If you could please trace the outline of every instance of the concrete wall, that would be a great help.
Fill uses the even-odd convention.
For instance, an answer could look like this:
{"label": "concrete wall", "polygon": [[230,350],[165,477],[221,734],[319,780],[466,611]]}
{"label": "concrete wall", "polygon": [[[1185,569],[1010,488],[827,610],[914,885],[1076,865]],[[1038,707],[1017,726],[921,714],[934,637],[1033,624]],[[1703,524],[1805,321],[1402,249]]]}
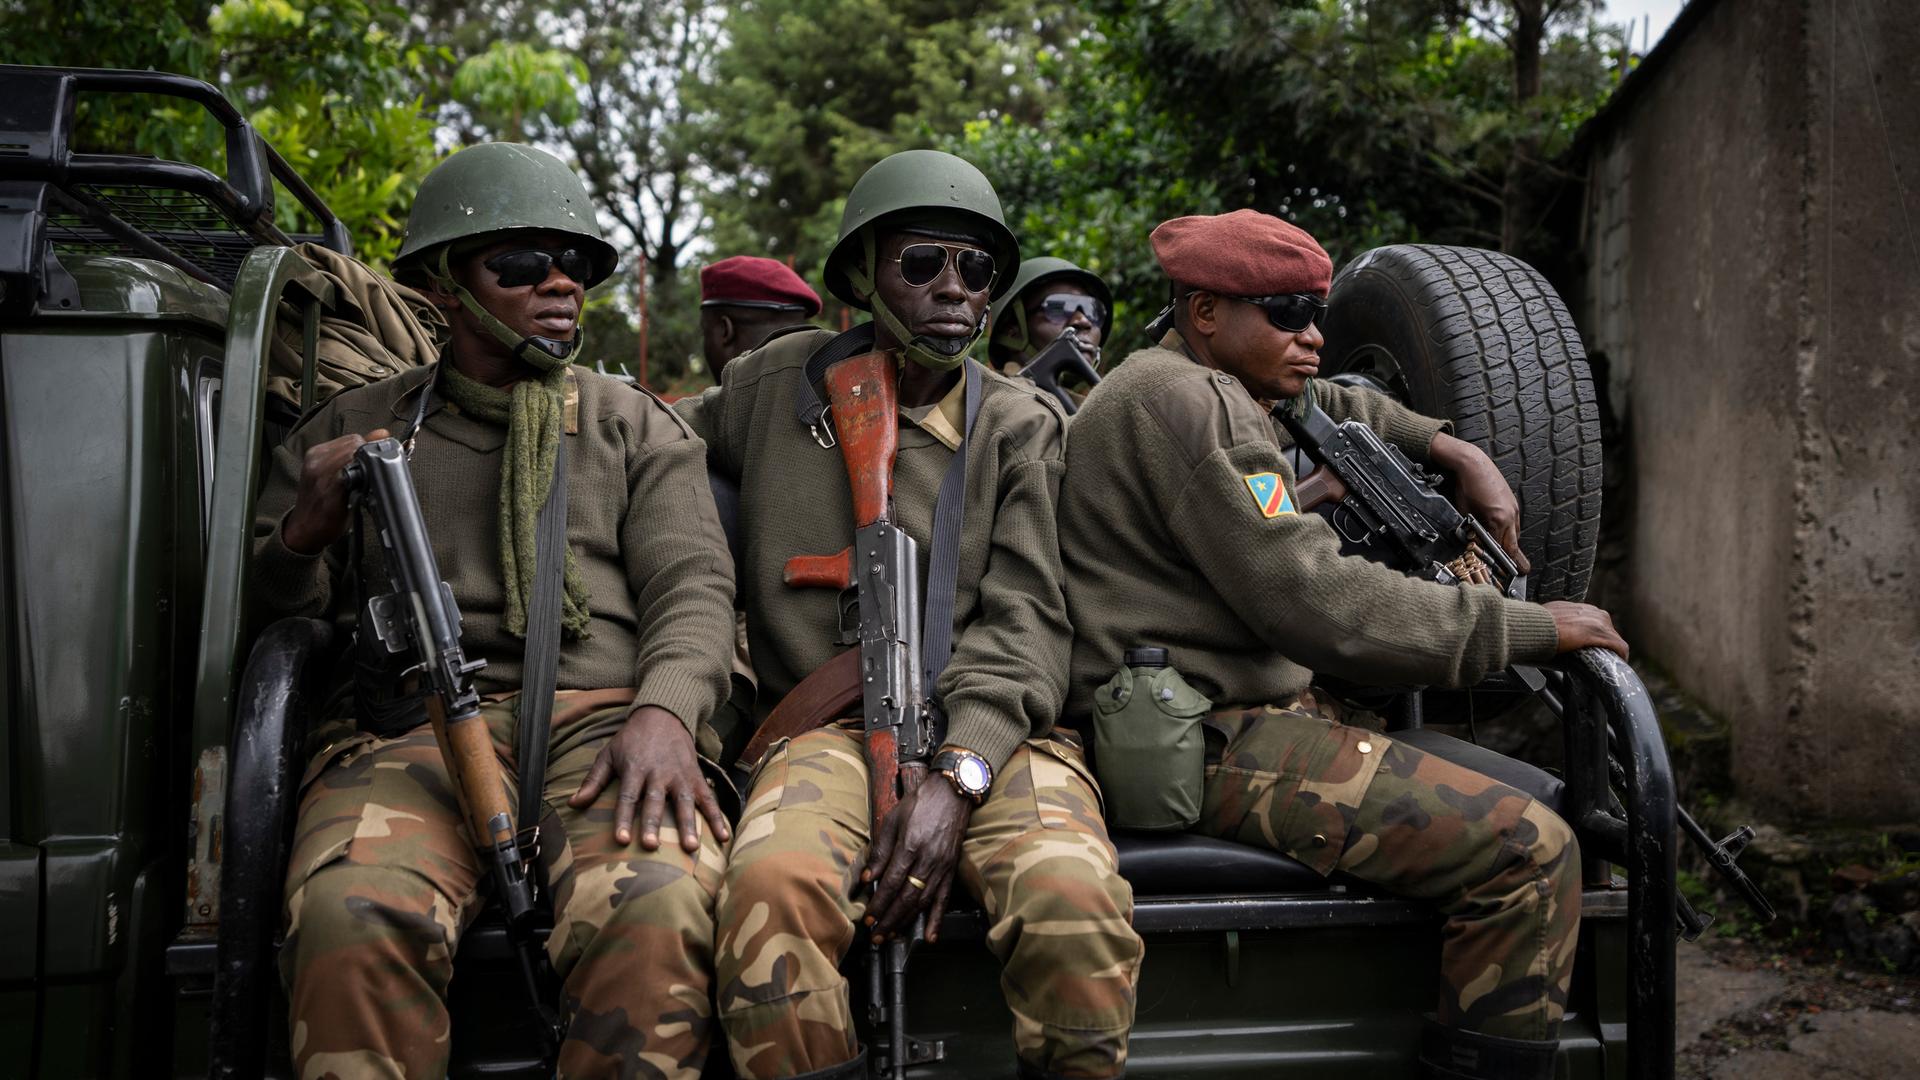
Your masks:
{"label": "concrete wall", "polygon": [[1610,402],[1623,423],[1628,564],[1623,619],[1635,644],[1733,724],[1735,779],[1744,795],[1797,819],[1920,820],[1920,475],[1915,458],[1920,402],[1920,80],[1920,22],[1894,7],[1851,0],[1697,0],[1622,100],[1597,122],[1586,153],[1585,272],[1579,303],[1591,350],[1606,354]]}

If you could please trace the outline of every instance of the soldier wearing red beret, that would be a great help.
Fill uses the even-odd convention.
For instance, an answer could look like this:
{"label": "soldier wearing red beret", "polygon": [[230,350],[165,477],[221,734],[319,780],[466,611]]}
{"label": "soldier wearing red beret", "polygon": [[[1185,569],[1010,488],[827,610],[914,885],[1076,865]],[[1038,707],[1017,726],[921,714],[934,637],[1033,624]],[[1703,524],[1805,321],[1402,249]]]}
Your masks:
{"label": "soldier wearing red beret", "polygon": [[[1512,601],[1491,585],[1436,585],[1343,553],[1325,519],[1296,512],[1294,475],[1283,449],[1292,442],[1265,405],[1307,392],[1335,419],[1359,419],[1411,457],[1455,471],[1464,499],[1518,555],[1513,495],[1485,454],[1376,392],[1314,382],[1332,264],[1306,232],[1278,218],[1246,210],[1164,222],[1150,238],[1174,289],[1171,323],[1156,346],[1134,353],[1092,391],[1070,427],[1059,504],[1060,540],[1074,640],[1064,724],[1093,728],[1096,764],[1114,825],[1174,827],[1282,851],[1323,875],[1339,871],[1399,894],[1433,900],[1445,914],[1438,1013],[1422,1038],[1421,1062],[1429,1078],[1550,1078],[1577,936],[1581,890],[1579,847],[1568,824],[1530,795],[1449,760],[1463,744],[1419,739],[1426,748],[1326,717],[1307,691],[1315,671],[1375,685],[1467,686],[1513,663],[1538,663],[1584,645],[1626,650],[1605,612],[1583,604]],[[1178,712],[1206,730],[1184,762],[1152,742]],[[1114,720],[1135,700],[1161,712],[1132,729]]]}
{"label": "soldier wearing red beret", "polygon": [[704,358],[716,381],[725,365],[735,357],[760,346],[778,330],[803,325],[823,309],[818,294],[786,264],[773,259],[750,256],[732,256],[709,265],[701,271],[701,328]]}

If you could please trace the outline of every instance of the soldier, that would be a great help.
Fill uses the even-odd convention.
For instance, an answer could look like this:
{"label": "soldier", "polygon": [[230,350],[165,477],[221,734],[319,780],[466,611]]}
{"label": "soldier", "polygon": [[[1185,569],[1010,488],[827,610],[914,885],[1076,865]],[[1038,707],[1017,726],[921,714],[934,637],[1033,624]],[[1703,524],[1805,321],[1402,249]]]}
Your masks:
{"label": "soldier", "polygon": [[[981,900],[991,924],[987,940],[1001,962],[1022,1076],[1120,1076],[1142,945],[1130,927],[1131,897],[1099,814],[1099,797],[1075,740],[1049,734],[1063,691],[1069,632],[1059,578],[1054,492],[1061,466],[1063,419],[1056,405],[1029,387],[966,361],[984,325],[990,297],[1007,283],[1019,253],[988,180],[958,157],[910,150],[879,162],[853,187],[825,274],[832,294],[875,315],[840,346],[899,353],[899,423],[893,519],[919,542],[921,581],[927,580],[937,489],[958,452],[965,467],[950,659],[933,687],[947,717],[944,743],[929,776],[874,830],[869,819],[868,774],[857,716],[774,745],[753,776],[719,900],[717,949],[718,1009],[741,1077],[864,1077],[840,961],[863,919],[878,937],[906,932],[923,911],[932,937],[957,876]],[[742,593],[765,712],[836,653],[840,614],[834,591],[785,587],[782,568],[789,556],[840,549],[853,537],[850,489],[840,452],[795,419],[808,360],[840,339],[827,332],[782,336],[728,367],[721,385],[676,406],[709,444],[716,468],[741,484]],[[968,426],[969,385],[977,388],[977,418]]]}
{"label": "soldier", "polygon": [[[1627,651],[1604,611],[1577,603],[1519,603],[1486,586],[1451,587],[1416,580],[1360,558],[1342,556],[1334,531],[1317,515],[1294,513],[1285,434],[1257,402],[1300,396],[1316,370],[1331,262],[1311,236],[1276,217],[1240,212],[1167,221],[1152,233],[1153,249],[1176,291],[1175,328],[1156,346],[1132,354],[1091,394],[1071,427],[1059,521],[1075,639],[1066,722],[1086,723],[1096,710],[1095,695],[1135,646],[1166,646],[1181,677],[1215,704],[1251,710],[1207,718],[1205,763],[1194,762],[1198,832],[1283,851],[1323,874],[1339,870],[1397,893],[1433,900],[1445,914],[1438,1017],[1423,1037],[1422,1061],[1433,1077],[1549,1078],[1573,960],[1580,896],[1579,851],[1569,826],[1524,793],[1383,736],[1311,715],[1298,703],[1314,671],[1385,683],[1466,685],[1512,662],[1539,662],[1584,645]],[[1511,511],[1512,496],[1489,461],[1430,421],[1373,395],[1315,382],[1313,391],[1330,414],[1362,418],[1413,457],[1455,470],[1474,509]],[[1109,790],[1127,782],[1110,769],[1095,753]]]}
{"label": "soldier", "polygon": [[776,260],[750,256],[732,256],[709,265],[701,271],[701,329],[704,358],[717,383],[730,360],[761,345],[775,331],[801,324],[819,314],[822,307],[818,294],[788,266]]}
{"label": "soldier", "polygon": [[1041,257],[1022,261],[1016,280],[993,304],[989,335],[989,354],[995,367],[1009,375],[1016,373],[1071,326],[1076,332],[1076,344],[1090,365],[1098,366],[1101,345],[1112,327],[1112,296],[1102,279],[1062,258]]}
{"label": "soldier", "polygon": [[[451,339],[439,363],[344,392],[324,404],[276,451],[255,524],[255,593],[269,614],[348,618],[359,609],[349,575],[357,571],[365,595],[385,578],[376,543],[363,544],[359,567],[348,565],[350,516],[340,471],[363,441],[411,429],[411,465],[435,554],[463,614],[466,651],[488,664],[478,677],[484,715],[511,778],[534,561],[534,524],[562,438],[570,472],[557,692],[552,707],[539,856],[553,899],[555,923],[548,944],[571,1023],[558,1057],[559,1076],[698,1076],[709,1044],[712,910],[730,830],[699,773],[691,732],[726,691],[732,630],[730,567],[705,475],[705,446],[656,398],[570,364],[586,289],[612,273],[617,253],[600,237],[584,186],[560,161],[532,147],[487,143],[454,154],[423,180],[397,265],[449,317]],[[414,699],[356,679],[358,726],[333,725],[304,777],[286,889],[287,938],[281,956],[292,1007],[292,1048],[300,1076],[440,1076],[448,1069],[447,987],[460,934],[476,913],[482,872],[435,740]]]}

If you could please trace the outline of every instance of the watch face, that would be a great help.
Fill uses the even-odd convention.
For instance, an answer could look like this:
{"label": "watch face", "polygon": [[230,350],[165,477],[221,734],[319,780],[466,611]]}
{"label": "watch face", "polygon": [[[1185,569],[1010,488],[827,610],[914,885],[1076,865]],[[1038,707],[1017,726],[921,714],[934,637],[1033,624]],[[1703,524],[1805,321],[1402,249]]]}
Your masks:
{"label": "watch face", "polygon": [[984,793],[989,785],[989,773],[985,762],[979,758],[965,757],[959,761],[954,771],[956,777],[968,792]]}

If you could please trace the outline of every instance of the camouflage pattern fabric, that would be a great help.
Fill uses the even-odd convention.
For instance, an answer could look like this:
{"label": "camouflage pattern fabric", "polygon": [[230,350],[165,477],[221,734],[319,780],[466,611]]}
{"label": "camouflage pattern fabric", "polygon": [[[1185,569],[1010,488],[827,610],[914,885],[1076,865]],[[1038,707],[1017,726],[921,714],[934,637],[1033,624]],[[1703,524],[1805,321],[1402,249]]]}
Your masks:
{"label": "camouflage pattern fabric", "polygon": [[[476,900],[487,876],[461,823],[459,806],[431,728],[425,725],[394,739],[350,732],[315,756],[303,785],[286,889],[287,940],[280,957],[292,1007],[292,1050],[301,1080],[445,1076],[450,1048],[446,992],[458,937],[483,906]],[[559,1077],[696,1078],[709,1046],[713,903],[726,857],[707,829],[697,854],[684,853],[671,819],[662,825],[658,851],[616,844],[612,831],[617,782],[584,811],[566,805],[600,749],[624,722],[633,690],[565,691],[556,695],[540,854],[556,917],[548,949],[563,982],[563,1008],[571,1023],[557,1063]],[[514,702],[508,697],[482,709],[502,760],[512,777]]]}
{"label": "camouflage pattern fabric", "polygon": [[[865,890],[857,881],[870,837],[866,763],[859,731],[845,726],[819,729],[773,747],[757,770],[736,834],[718,904],[716,968],[719,1012],[735,1068],[744,1080],[794,1076],[849,1061],[858,1053],[846,982],[838,970],[865,909]],[[986,802],[972,813],[961,856],[960,879],[989,915],[988,945],[1003,966],[1002,987],[1014,1019],[1015,1050],[1026,1068],[1063,1077],[1112,1077],[1123,1072],[1143,943],[1131,927],[1132,899],[1101,817],[1098,791],[1075,743],[1063,736],[1026,741],[1001,769]]]}
{"label": "camouflage pattern fabric", "polygon": [[1363,728],[1351,727],[1304,710],[1297,701],[1291,707],[1217,713],[1208,720],[1209,759],[1205,798],[1196,832],[1285,852],[1323,874],[1337,870],[1401,895],[1433,901],[1444,914],[1438,1018],[1443,1024],[1505,1038],[1539,1040],[1555,1038],[1566,1003],[1579,919],[1581,859],[1573,832],[1557,815],[1521,791]]}

